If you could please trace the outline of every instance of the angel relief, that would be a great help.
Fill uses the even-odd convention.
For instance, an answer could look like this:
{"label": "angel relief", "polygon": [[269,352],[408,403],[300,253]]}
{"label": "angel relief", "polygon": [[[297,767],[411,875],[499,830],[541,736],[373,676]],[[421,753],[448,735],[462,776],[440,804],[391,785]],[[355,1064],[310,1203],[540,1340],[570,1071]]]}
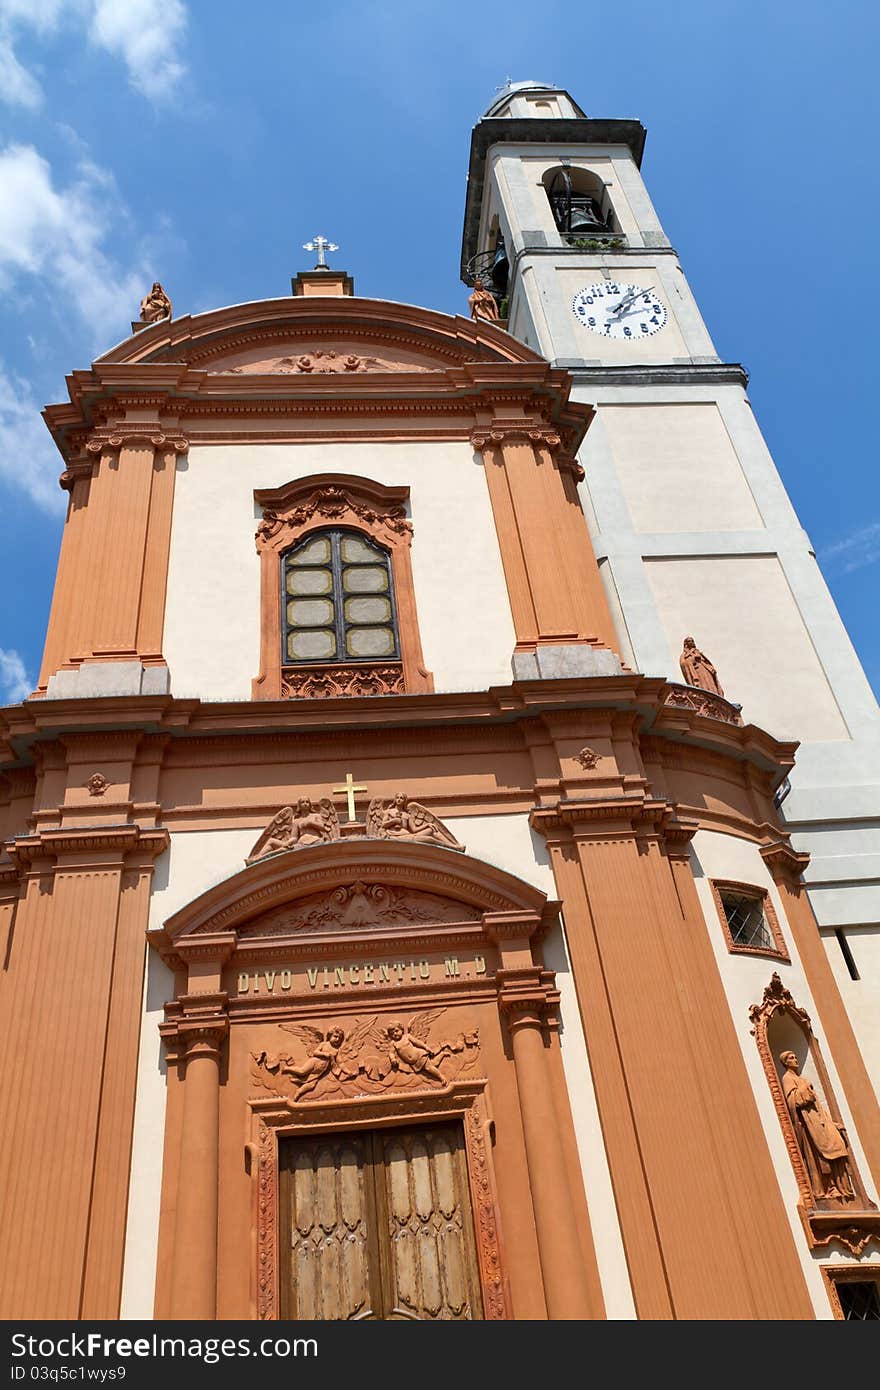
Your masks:
{"label": "angel relief", "polygon": [[256,843],[246,862],[250,864],[269,855],[292,848],[337,840],[340,836],[338,816],[329,798],[322,798],[316,807],[308,797],[298,799],[295,805],[282,808],[268,825]]}
{"label": "angel relief", "polygon": [[386,838],[419,843],[432,843],[459,850],[464,848],[434,814],[420,803],[410,800],[404,793],[398,792],[388,802],[376,797],[370,802],[366,820],[366,832],[369,837]]}
{"label": "angel relief", "polygon": [[307,1023],[283,1024],[279,1028],[299,1039],[306,1055],[298,1059],[293,1053],[252,1053],[252,1080],[263,1089],[297,1102],[310,1096],[317,1100],[337,1095],[372,1095],[395,1089],[421,1088],[427,1083],[444,1087],[474,1064],[479,1050],[479,1029],[439,1042],[431,1042],[431,1027],[446,1010],[439,1008],[414,1015],[407,1023],[396,1021],[386,1025],[377,1015],[353,1020],[348,1032],[335,1023],[325,1032]]}

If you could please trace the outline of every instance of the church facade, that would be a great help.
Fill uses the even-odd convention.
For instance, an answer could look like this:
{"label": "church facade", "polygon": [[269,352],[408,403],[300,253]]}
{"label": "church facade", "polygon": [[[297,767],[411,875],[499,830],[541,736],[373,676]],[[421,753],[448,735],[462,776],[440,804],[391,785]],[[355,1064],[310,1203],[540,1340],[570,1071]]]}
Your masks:
{"label": "church facade", "polygon": [[[69,379],[69,401],[46,409],[70,499],[38,691],[2,714],[2,1142],[0,1311],[14,1318],[823,1319],[880,1315],[880,1117],[870,1077],[871,1023],[846,974],[834,923],[866,929],[865,884],[842,869],[844,908],[807,895],[805,834],[834,835],[863,810],[864,774],[849,803],[848,748],[870,727],[864,698],[835,632],[821,687],[766,557],[795,573],[798,541],[782,489],[753,452],[726,454],[723,439],[745,439],[742,374],[716,360],[637,174],[644,132],[633,122],[589,121],[563,91],[516,83],[475,128],[462,257],[474,318],[357,297],[349,275],[323,267],[296,276],[291,296],[177,318],[157,284],[130,338]],[[744,553],[741,607],[770,624],[793,673],[780,723],[732,645],[722,598]],[[664,551],[661,483],[682,499]],[[726,498],[734,496],[726,540],[703,542]]]}

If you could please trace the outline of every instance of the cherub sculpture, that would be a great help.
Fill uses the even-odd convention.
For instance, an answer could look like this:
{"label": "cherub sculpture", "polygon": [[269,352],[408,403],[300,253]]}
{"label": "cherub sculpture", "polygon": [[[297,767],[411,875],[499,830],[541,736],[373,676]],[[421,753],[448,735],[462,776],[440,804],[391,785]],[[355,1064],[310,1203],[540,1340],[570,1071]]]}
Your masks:
{"label": "cherub sculpture", "polygon": [[398,792],[388,802],[376,797],[370,802],[367,813],[366,830],[368,837],[393,839],[418,843],[432,843],[459,850],[464,848],[432,812],[418,802],[412,801],[402,792]]}
{"label": "cherub sculpture", "polygon": [[329,1075],[340,1082],[356,1078],[360,1069],[358,1054],[365,1034],[373,1023],[372,1018],[357,1024],[347,1038],[343,1029],[338,1026],[331,1027],[326,1034],[308,1024],[284,1024],[282,1028],[300,1038],[309,1050],[308,1058],[303,1064],[294,1064],[290,1058],[279,1058],[273,1067],[267,1063],[268,1070],[278,1070],[281,1074],[291,1076],[299,1084],[293,1099],[299,1100],[314,1091],[320,1082]]}
{"label": "cherub sculpture", "polygon": [[292,806],[283,807],[268,825],[254,847],[246,862],[250,864],[271,854],[292,848],[297,848],[338,839],[340,835],[338,816],[332,802],[327,798],[322,798],[316,807],[309,797],[302,797]]}
{"label": "cherub sculpture", "polygon": [[159,282],[154,282],[152,288],[142,300],[140,306],[140,320],[145,323],[150,324],[172,316],[172,305],[170,299]]}

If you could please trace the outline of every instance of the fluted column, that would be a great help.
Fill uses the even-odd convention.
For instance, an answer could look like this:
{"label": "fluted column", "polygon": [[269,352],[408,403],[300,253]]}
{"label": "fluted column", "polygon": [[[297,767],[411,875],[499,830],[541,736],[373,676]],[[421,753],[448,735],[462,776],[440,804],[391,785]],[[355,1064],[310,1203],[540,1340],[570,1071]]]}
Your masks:
{"label": "fluted column", "polygon": [[[229,1026],[225,1017],[180,1021],[176,1032],[183,1055],[184,1094],[171,1295],[171,1315],[173,1319],[214,1320],[216,1316],[219,1166],[219,1098],[221,1047]],[[218,1007],[225,1003],[225,996],[212,996]],[[199,1002],[204,1005],[208,1000],[202,995]]]}

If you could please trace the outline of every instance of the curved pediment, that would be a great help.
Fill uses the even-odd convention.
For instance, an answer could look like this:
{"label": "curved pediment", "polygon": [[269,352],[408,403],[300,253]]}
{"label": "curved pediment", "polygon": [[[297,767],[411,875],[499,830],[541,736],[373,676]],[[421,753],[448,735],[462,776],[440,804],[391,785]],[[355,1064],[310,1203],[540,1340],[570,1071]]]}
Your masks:
{"label": "curved pediment", "polygon": [[351,839],[288,850],[258,861],[200,895],[166,922],[164,929],[150,933],[150,939],[163,951],[220,934],[234,933],[236,938],[273,937],[314,933],[380,931],[398,928],[480,922],[485,913],[525,915],[548,926],[557,909],[538,889],[491,865],[460,852],[432,845]]}
{"label": "curved pediment", "polygon": [[344,296],[296,297],[259,301],[159,322],[138,332],[97,360],[104,364],[143,364],[181,363],[214,375],[316,377],[355,377],[369,374],[443,371],[473,363],[545,363],[543,359],[499,327],[403,304]]}

